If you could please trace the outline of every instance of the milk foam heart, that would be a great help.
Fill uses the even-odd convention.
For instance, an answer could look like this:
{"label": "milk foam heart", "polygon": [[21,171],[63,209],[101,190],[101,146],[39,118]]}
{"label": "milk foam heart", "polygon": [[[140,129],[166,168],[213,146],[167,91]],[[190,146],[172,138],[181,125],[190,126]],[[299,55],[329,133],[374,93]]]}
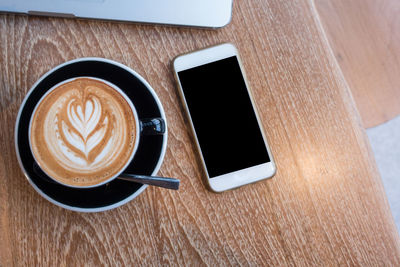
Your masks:
{"label": "milk foam heart", "polygon": [[88,78],[78,78],[62,84],[54,89],[41,100],[35,111],[31,121],[30,141],[34,156],[41,168],[54,179],[62,183],[73,186],[92,186],[101,183],[118,174],[131,158],[136,143],[136,118],[129,103],[116,89],[101,81]]}
{"label": "milk foam heart", "polygon": [[[62,153],[73,162],[83,168],[88,168],[95,163],[101,161],[110,151],[110,145],[112,142],[112,138],[116,133],[105,135],[113,125],[109,122],[108,115],[102,116],[102,106],[99,99],[95,96],[90,96],[85,102],[81,103],[80,99],[75,98],[71,98],[66,106],[66,117],[59,120],[60,115],[56,116],[53,121],[55,129],[62,134],[57,134],[57,141]],[[91,152],[103,141],[106,145],[101,147],[98,152],[93,155]],[[51,142],[51,134],[45,136],[47,140]],[[78,154],[78,158],[74,157]]]}

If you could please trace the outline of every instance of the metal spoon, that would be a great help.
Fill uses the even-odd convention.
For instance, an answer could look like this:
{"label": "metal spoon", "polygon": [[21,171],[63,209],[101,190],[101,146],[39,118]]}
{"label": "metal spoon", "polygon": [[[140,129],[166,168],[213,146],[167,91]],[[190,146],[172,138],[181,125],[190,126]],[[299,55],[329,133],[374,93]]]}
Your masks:
{"label": "metal spoon", "polygon": [[166,177],[150,176],[142,175],[130,174],[126,173],[122,173],[116,178],[119,179],[129,181],[156,186],[165,188],[170,189],[177,190],[179,189],[180,181],[179,179]]}
{"label": "metal spoon", "polygon": [[[151,176],[131,174],[126,173],[122,173],[115,179],[119,179],[138,183],[151,185],[169,189],[177,190],[179,189],[180,181],[179,179],[164,177]],[[37,175],[44,180],[51,183],[57,183],[57,182],[47,177],[47,176],[40,168],[37,164],[38,163],[33,163],[33,169],[36,175]]]}

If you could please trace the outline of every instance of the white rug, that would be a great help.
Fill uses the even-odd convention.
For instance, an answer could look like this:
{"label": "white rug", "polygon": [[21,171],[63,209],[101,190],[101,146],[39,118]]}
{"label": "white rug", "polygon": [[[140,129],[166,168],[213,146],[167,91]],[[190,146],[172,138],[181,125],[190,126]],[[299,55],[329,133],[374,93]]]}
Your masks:
{"label": "white rug", "polygon": [[374,153],[378,168],[380,172],[395,222],[400,233],[400,116],[399,116],[387,122],[374,128],[367,129],[367,134],[369,137],[372,148]]}

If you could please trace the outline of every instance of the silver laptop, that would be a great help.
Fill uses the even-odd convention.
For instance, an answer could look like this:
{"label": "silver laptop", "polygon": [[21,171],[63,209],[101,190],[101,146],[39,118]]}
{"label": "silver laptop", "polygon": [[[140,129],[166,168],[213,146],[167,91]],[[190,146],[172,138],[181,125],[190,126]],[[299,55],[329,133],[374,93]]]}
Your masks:
{"label": "silver laptop", "polygon": [[218,28],[226,25],[231,21],[232,5],[232,0],[0,0],[0,11],[7,12],[32,14],[37,15],[88,18],[112,20],[146,23],[169,24],[175,25],[194,26]]}

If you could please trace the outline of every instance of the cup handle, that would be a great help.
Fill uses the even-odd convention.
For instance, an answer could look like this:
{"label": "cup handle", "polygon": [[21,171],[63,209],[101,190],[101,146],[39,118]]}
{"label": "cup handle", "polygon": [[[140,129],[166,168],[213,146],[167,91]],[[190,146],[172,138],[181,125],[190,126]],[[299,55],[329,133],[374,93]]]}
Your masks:
{"label": "cup handle", "polygon": [[165,132],[166,131],[165,122],[162,118],[145,118],[140,120],[140,130],[141,134],[146,135],[163,135]]}

